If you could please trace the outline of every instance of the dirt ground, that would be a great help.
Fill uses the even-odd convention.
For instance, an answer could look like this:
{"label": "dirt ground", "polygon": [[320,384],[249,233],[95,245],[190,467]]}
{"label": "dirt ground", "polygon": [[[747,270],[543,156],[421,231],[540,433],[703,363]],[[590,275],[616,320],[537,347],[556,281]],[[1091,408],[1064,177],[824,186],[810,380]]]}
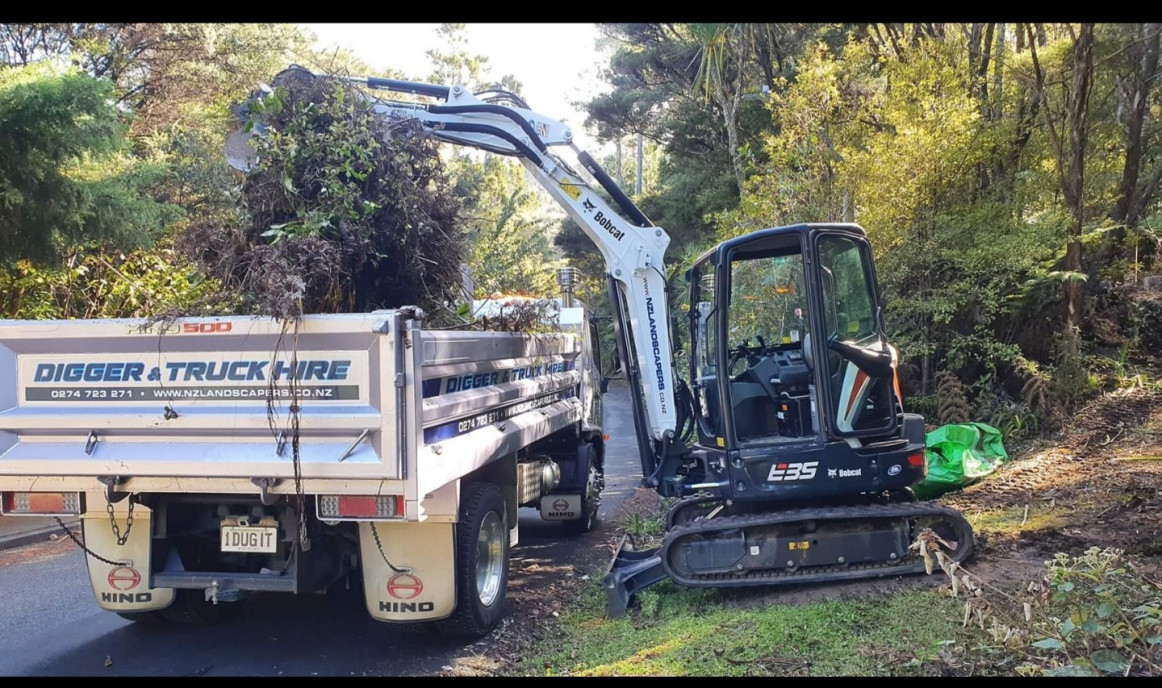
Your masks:
{"label": "dirt ground", "polygon": [[1162,391],[1137,388],[1099,398],[1074,415],[1075,423],[1057,438],[1043,441],[1002,467],[996,474],[955,494],[946,496],[942,501],[968,515],[1027,506],[1054,513],[1054,527],[1022,529],[1003,533],[984,533],[972,570],[999,576],[1017,572],[1006,569],[1006,562],[1034,559],[1039,562],[1057,552],[1077,554],[1091,546],[1114,547],[1139,556],[1162,556],[1162,403]]}
{"label": "dirt ground", "polygon": [[[1162,556],[1162,390],[1137,388],[1100,397],[1078,412],[1073,423],[1056,436],[1010,449],[1011,460],[985,480],[939,500],[970,518],[1009,513],[1009,522],[977,528],[976,552],[964,566],[983,581],[1030,580],[1038,576],[1044,562],[1058,552],[1077,554],[1092,546],[1119,548],[1134,556]],[[518,662],[548,632],[569,601],[603,575],[620,535],[617,526],[625,514],[658,515],[662,506],[655,492],[643,488],[624,502],[618,513],[573,546],[565,562],[528,557],[512,561],[509,608],[501,628],[471,648],[471,652],[448,668],[445,675],[491,675],[532,671]],[[920,575],[825,585],[719,591],[723,604],[747,607],[866,597],[948,584],[944,575]]]}

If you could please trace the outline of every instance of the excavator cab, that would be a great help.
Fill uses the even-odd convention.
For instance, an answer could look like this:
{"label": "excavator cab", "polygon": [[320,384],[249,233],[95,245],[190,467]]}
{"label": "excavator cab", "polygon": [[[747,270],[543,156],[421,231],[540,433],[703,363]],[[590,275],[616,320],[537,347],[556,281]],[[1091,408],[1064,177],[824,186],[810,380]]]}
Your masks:
{"label": "excavator cab", "polygon": [[769,499],[773,488],[819,486],[815,492],[838,494],[885,487],[902,489],[921,477],[917,465],[908,466],[905,456],[881,471],[866,465],[870,447],[896,446],[922,452],[922,418],[904,415],[895,380],[895,354],[884,337],[883,316],[869,244],[862,228],[852,224],[805,224],[759,231],[724,242],[697,259],[689,272],[691,351],[689,377],[698,448],[731,463],[754,467],[740,480],[732,475],[730,492],[733,499],[762,495]]}

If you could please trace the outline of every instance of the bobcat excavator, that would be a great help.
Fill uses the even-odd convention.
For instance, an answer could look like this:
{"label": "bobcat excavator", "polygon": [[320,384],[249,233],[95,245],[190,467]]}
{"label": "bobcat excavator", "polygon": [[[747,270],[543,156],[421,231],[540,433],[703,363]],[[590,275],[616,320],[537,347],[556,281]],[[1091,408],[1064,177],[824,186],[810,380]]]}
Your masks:
{"label": "bobcat excavator", "polygon": [[[765,229],[727,240],[701,255],[686,273],[690,305],[685,317],[689,346],[685,356],[675,356],[664,261],[669,235],[651,222],[590,155],[576,146],[569,126],[531,110],[520,97],[500,89],[473,94],[460,85],[445,86],[374,77],[333,77],[292,66],[273,80],[337,78],[363,87],[383,118],[412,118],[439,140],[515,157],[596,245],[607,263],[606,280],[620,358],[630,390],[643,483],[675,501],[669,510],[664,540],[658,549],[635,552],[624,537],[604,579],[608,614],[619,617],[635,605],[638,591],[667,578],[682,586],[715,588],[817,583],[924,572],[925,564],[909,547],[927,528],[948,546],[953,562],[971,555],[974,535],[962,515],[947,507],[917,501],[909,488],[926,475],[925,428],[922,416],[904,412],[897,375],[897,352],[886,340],[882,302],[864,229],[851,223],[813,223]],[[591,181],[564,161],[561,150],[571,149]],[[410,93],[411,101],[379,96]],[[248,161],[231,161],[242,170]]]}

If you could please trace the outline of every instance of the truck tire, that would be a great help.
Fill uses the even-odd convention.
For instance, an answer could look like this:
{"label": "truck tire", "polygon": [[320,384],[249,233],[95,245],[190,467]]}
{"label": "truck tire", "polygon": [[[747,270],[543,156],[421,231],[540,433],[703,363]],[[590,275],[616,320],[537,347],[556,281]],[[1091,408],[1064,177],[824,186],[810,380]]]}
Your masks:
{"label": "truck tire", "polygon": [[237,616],[241,612],[242,602],[222,602],[216,605],[204,599],[203,590],[189,589],[177,589],[173,603],[169,606],[157,612],[166,621],[175,625],[196,626],[212,625],[224,622]]}
{"label": "truck tire", "polygon": [[466,484],[461,495],[461,507],[459,521],[455,526],[456,608],[450,617],[434,622],[434,627],[440,634],[464,637],[478,638],[486,634],[496,626],[502,616],[507,587],[509,544],[509,529],[506,506],[502,489],[493,483],[476,482]]}
{"label": "truck tire", "polygon": [[568,533],[581,534],[589,532],[597,525],[601,486],[600,483],[601,477],[598,464],[598,453],[597,448],[588,442],[578,451],[579,457],[586,456],[585,460],[587,465],[586,482],[582,490],[581,497],[580,510],[583,515],[580,519],[563,522],[563,527]]}

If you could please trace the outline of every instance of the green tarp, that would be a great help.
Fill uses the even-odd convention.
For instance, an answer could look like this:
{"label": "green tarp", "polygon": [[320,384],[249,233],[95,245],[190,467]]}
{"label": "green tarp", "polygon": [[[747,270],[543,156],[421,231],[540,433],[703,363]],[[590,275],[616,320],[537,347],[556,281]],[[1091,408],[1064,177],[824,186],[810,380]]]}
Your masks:
{"label": "green tarp", "polygon": [[990,474],[1009,458],[1002,442],[1002,433],[997,429],[984,423],[967,423],[942,426],[926,434],[928,474],[925,480],[913,486],[914,492],[919,499],[932,499],[946,492],[962,488],[973,483]]}

